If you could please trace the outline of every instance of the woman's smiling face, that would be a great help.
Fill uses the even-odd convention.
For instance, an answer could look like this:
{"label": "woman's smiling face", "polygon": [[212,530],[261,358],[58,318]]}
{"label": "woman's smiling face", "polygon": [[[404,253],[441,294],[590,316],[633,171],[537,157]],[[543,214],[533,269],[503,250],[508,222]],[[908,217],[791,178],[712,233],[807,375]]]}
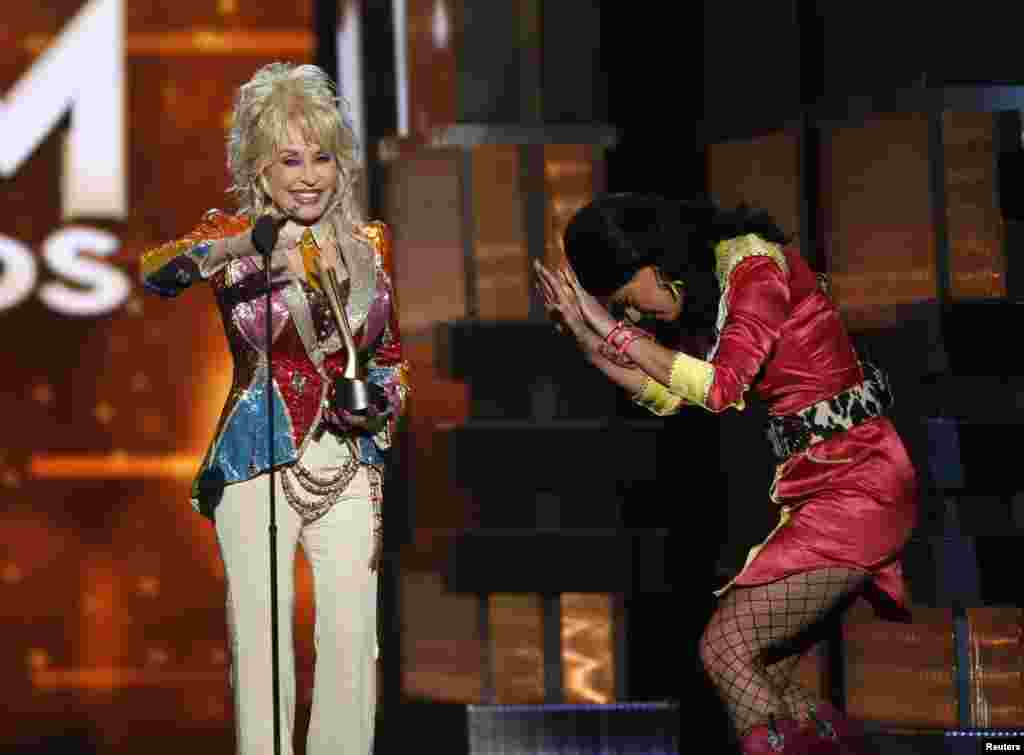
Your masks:
{"label": "woman's smiling face", "polygon": [[330,204],[337,189],[339,170],[335,156],[321,149],[320,145],[309,142],[296,124],[290,123],[287,130],[287,137],[279,147],[265,171],[267,193],[275,205],[297,222],[306,225],[313,225],[319,221]]}

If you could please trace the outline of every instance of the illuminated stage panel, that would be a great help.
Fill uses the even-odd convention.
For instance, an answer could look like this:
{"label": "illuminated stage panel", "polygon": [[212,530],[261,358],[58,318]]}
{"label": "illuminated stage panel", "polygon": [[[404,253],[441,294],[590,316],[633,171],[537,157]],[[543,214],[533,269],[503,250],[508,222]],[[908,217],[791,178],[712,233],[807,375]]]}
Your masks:
{"label": "illuminated stage panel", "polygon": [[478,293],[478,317],[483,320],[525,319],[529,313],[531,271],[528,264],[527,237],[523,222],[525,191],[521,183],[520,151],[516,145],[484,145],[472,152],[472,184],[474,192],[475,258]]}
{"label": "illuminated stage panel", "polygon": [[[124,4],[127,32],[173,33],[198,27],[211,27],[222,30],[255,31],[279,31],[283,29],[312,29],[313,5],[310,0],[304,0],[286,5],[269,5],[254,9],[242,0],[179,0],[174,3],[166,3],[159,0],[132,0]],[[16,7],[17,13],[9,13],[5,30],[12,38],[23,39],[37,33],[55,33],[82,8],[87,5],[87,0],[49,0],[44,4],[23,4]]]}
{"label": "illuminated stage panel", "polygon": [[605,189],[605,166],[601,149],[588,145],[574,145],[552,144],[544,146],[544,166],[545,186],[547,195],[544,264],[553,269],[564,261],[563,238],[565,227],[576,212],[592,200],[594,196]]}
{"label": "illuminated stage panel", "polygon": [[405,618],[402,635],[403,692],[408,698],[453,703],[469,704],[481,700],[483,676],[481,669],[482,650],[477,618],[478,604],[476,596],[452,594],[446,591],[441,576],[434,572],[405,570],[401,578],[402,605],[399,613]]}
{"label": "illuminated stage panel", "polygon": [[922,114],[876,116],[863,125],[838,127],[822,137],[822,212],[824,219],[825,245],[829,256],[832,294],[852,328],[897,325],[891,307],[936,298],[935,247],[929,184],[928,118]]}
{"label": "illuminated stage panel", "polygon": [[947,217],[950,251],[951,295],[955,298],[994,298],[1006,296],[1006,281],[1005,226],[999,205],[996,138],[996,121],[993,113],[947,112],[943,115],[943,124]]}
{"label": "illuminated stage panel", "polygon": [[455,83],[459,74],[457,56],[453,38],[457,30],[457,22],[454,16],[460,4],[451,0],[406,0],[407,23],[408,110],[410,118],[410,131],[426,135],[434,126],[445,126],[458,120],[457,88]]}
{"label": "illuminated stage panel", "polygon": [[580,594],[561,595],[562,634],[563,689],[566,703],[589,704],[607,704],[615,701],[615,665],[611,596],[603,594]]}
{"label": "illuminated stage panel", "polygon": [[[466,264],[461,211],[462,191],[458,150],[437,150],[386,163],[387,188],[385,213],[393,227],[396,288],[402,332],[407,340],[422,334],[426,336],[436,323],[459,319],[466,315]],[[423,366],[431,367],[429,360]]]}
{"label": "illuminated stage panel", "polygon": [[29,473],[33,478],[74,480],[91,479],[111,480],[124,479],[174,479],[191,481],[203,457],[195,455],[172,454],[163,456],[147,456],[115,451],[104,455],[32,455],[28,467]]}
{"label": "illuminated stage panel", "polygon": [[[288,59],[297,57],[308,58],[315,46],[315,38],[312,32],[305,30],[284,30],[260,31],[228,30],[208,27],[174,31],[129,33],[125,41],[125,51],[130,56],[220,56],[267,55],[276,58]],[[32,34],[23,38],[21,47],[23,51],[33,56],[39,55],[54,40],[53,36],[45,34]]]}
{"label": "illuminated stage panel", "polygon": [[497,671],[494,675],[495,701],[501,704],[520,704],[539,703],[544,701],[543,627],[543,609],[540,595],[533,594],[519,594],[504,593],[489,596],[492,666]]}
{"label": "illuminated stage panel", "polygon": [[968,609],[968,618],[971,631],[970,642],[971,675],[973,683],[972,711],[976,726],[996,728],[1019,728],[1024,718],[1024,609],[1013,606],[988,606]]}
{"label": "illuminated stage panel", "polygon": [[792,131],[779,131],[754,139],[713,144],[708,146],[708,182],[711,196],[724,207],[735,207],[743,202],[767,211],[773,216],[784,232],[795,237],[800,233],[800,172],[799,135]]}
{"label": "illuminated stage panel", "polygon": [[875,620],[869,611],[850,617],[844,628],[846,667],[846,706],[852,717],[881,723],[894,728],[953,728],[957,726],[956,690],[953,677],[954,655],[950,610],[913,606],[914,624],[905,624]]}

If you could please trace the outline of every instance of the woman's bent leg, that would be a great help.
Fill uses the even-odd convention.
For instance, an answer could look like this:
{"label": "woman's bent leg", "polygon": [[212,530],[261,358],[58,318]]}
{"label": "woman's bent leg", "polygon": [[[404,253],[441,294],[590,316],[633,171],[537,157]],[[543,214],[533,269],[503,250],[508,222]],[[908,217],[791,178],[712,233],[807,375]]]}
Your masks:
{"label": "woman's bent leg", "polygon": [[783,646],[790,643],[824,618],[842,599],[861,587],[866,577],[864,571],[843,567],[828,567],[816,571],[796,574],[766,585],[733,588],[724,597],[701,638],[699,651],[703,664],[725,705],[738,734],[743,737],[758,727],[764,727],[775,721],[793,719],[799,712],[792,709],[792,703],[804,696],[791,692],[778,676],[774,679],[765,666],[765,655],[769,648]]}

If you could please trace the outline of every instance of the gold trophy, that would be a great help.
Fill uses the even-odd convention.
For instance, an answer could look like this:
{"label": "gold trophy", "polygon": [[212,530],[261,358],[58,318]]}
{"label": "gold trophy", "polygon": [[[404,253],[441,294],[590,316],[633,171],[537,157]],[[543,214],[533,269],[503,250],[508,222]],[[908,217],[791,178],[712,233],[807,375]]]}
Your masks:
{"label": "gold trophy", "polygon": [[343,285],[339,283],[335,270],[325,264],[319,254],[316,259],[317,268],[336,323],[348,354],[348,359],[343,376],[335,378],[334,386],[335,390],[334,399],[338,409],[343,409],[353,414],[362,415],[367,414],[372,407],[382,405],[385,395],[383,389],[376,385],[367,381],[359,365],[359,356],[352,331],[343,302],[347,300],[350,283],[347,279]]}

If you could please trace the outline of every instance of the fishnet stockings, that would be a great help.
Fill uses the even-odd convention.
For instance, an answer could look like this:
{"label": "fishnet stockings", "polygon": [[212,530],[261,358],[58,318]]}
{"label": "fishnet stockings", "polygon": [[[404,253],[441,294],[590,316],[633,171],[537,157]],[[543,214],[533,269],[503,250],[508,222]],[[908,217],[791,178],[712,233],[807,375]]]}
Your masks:
{"label": "fishnet stockings", "polygon": [[795,678],[796,669],[806,652],[806,648],[765,667],[765,672],[774,688],[782,699],[791,717],[801,722],[809,721],[812,707],[815,703],[819,702],[814,695],[802,686]]}
{"label": "fishnet stockings", "polygon": [[[704,667],[724,703],[737,732],[741,737],[755,726],[766,723],[771,717],[806,719],[813,696],[799,685],[792,676],[801,655],[793,653],[800,638],[805,637],[844,599],[863,585],[867,575],[860,570],[841,567],[829,567],[793,575],[773,583],[751,587],[734,587],[724,597],[702,636],[699,650]],[[772,655],[777,657],[788,650],[791,655],[769,665]]]}

